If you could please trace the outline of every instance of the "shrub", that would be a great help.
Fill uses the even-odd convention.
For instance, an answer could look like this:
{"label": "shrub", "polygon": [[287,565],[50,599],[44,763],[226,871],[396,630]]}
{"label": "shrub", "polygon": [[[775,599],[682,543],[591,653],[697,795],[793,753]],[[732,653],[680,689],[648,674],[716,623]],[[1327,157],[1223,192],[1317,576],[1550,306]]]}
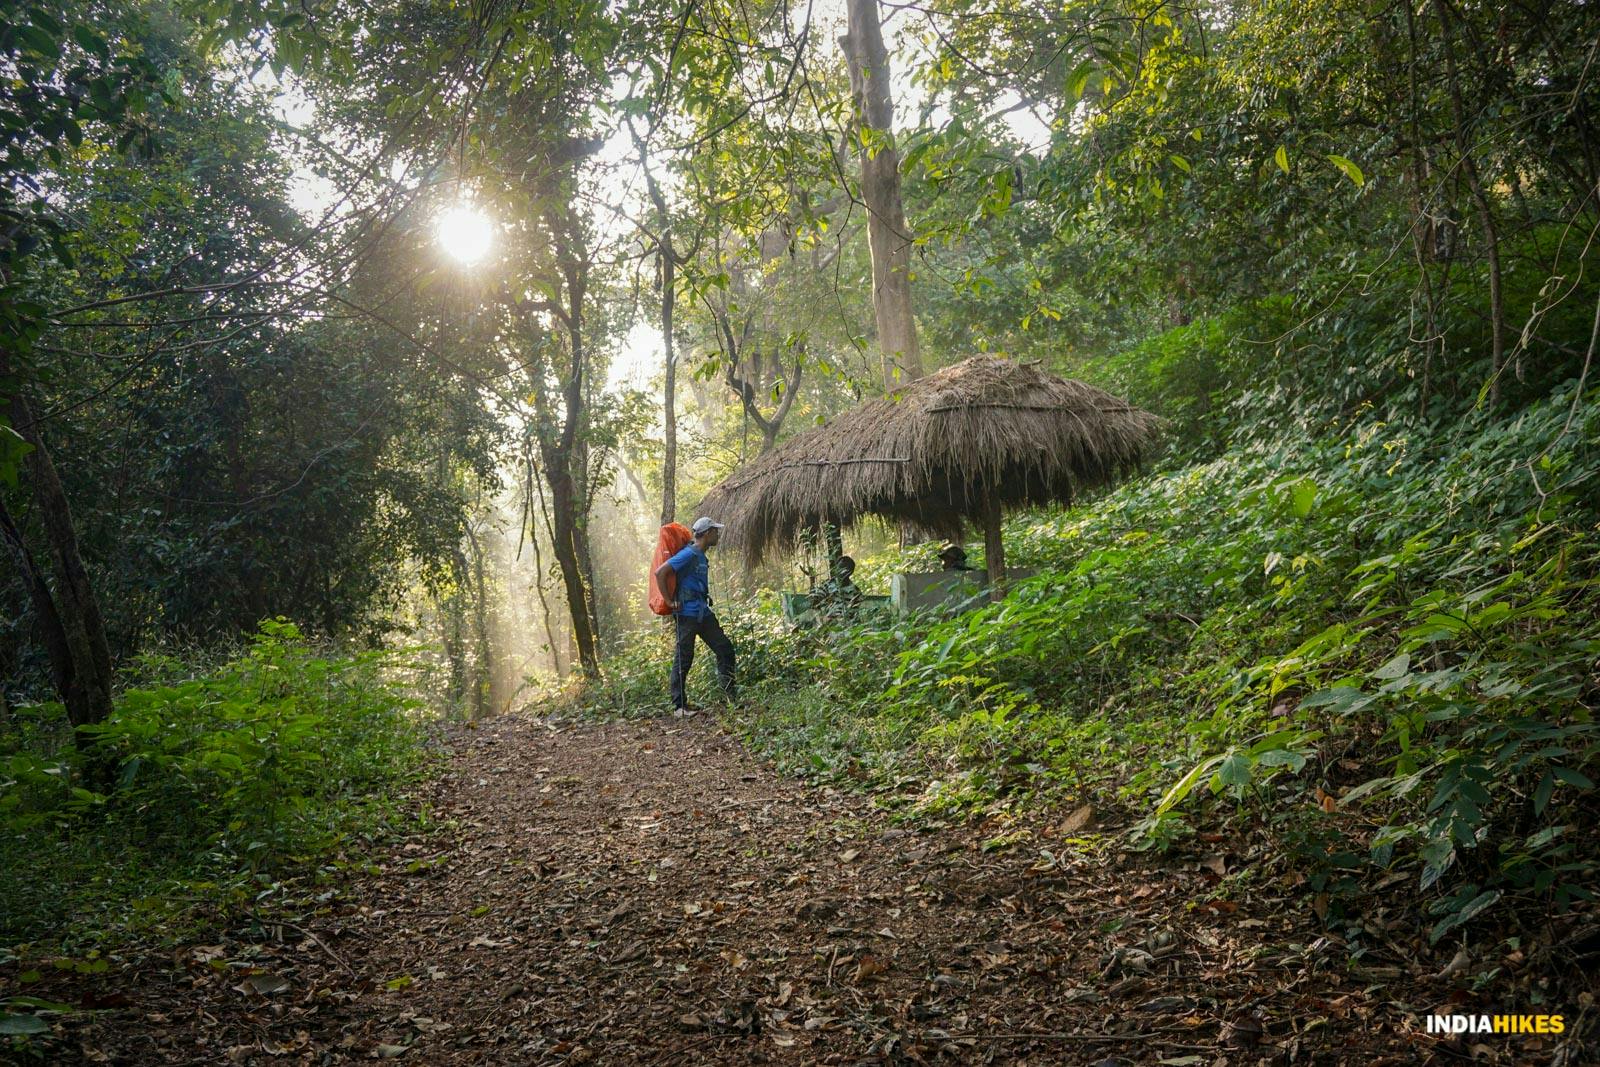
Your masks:
{"label": "shrub", "polygon": [[[0,924],[4,936],[35,936],[66,915],[72,900],[95,898],[99,904],[131,903],[174,881],[200,887],[200,896],[224,882],[329,852],[382,811],[391,784],[419,763],[418,707],[400,685],[404,659],[395,653],[323,654],[286,621],[267,621],[242,655],[201,675],[127,689],[106,722],[85,731],[93,740],[90,752],[52,751],[40,743],[61,711],[52,705],[29,712],[38,728],[13,734],[11,751],[0,757],[0,827],[7,874],[0,876],[0,896],[13,903]],[[92,789],[83,773],[85,764],[109,765],[111,784]],[[140,668],[146,676],[178,673],[174,661],[146,661]]]}
{"label": "shrub", "polygon": [[1078,509],[1012,517],[1005,532],[1013,560],[1041,570],[999,602],[951,617],[934,615],[783,635],[769,612],[765,640],[743,639],[774,667],[753,673],[736,724],[784,770],[889,787],[924,809],[979,809],[1092,790],[1142,809],[1141,842],[1162,848],[1188,835],[1197,822],[1248,816],[1274,827],[1314,892],[1327,892],[1330,916],[1365,877],[1407,872],[1436,914],[1431,932],[1439,938],[1509,897],[1558,907],[1588,894],[1598,869],[1593,826],[1579,814],[1592,799],[1600,747],[1593,720],[1600,643],[1599,546],[1600,417],[1592,403],[1575,409],[1570,387],[1510,420],[1477,414],[1443,425],[1383,421],[1367,413],[1326,434],[1257,434],[1211,461],[1140,478]]}

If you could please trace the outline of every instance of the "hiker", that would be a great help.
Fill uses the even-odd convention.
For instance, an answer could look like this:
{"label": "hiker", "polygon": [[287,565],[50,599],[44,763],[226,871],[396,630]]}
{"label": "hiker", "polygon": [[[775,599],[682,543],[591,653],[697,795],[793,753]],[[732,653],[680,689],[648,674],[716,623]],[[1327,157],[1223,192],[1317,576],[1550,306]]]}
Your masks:
{"label": "hiker", "polygon": [[976,570],[967,563],[967,557],[965,549],[961,546],[954,544],[948,544],[940,553],[938,557],[944,571],[967,572]]}
{"label": "hiker", "polygon": [[655,572],[656,582],[662,590],[669,588],[668,577],[674,578],[675,591],[670,606],[675,619],[676,637],[670,685],[671,699],[676,713],[693,712],[686,697],[686,679],[694,658],[696,636],[704,641],[716,656],[718,679],[724,694],[731,700],[735,695],[735,650],[712,612],[708,584],[709,566],[706,552],[717,544],[724,525],[702,515],[691,526],[692,541],[661,565]]}
{"label": "hiker", "polygon": [[862,602],[862,593],[852,579],[857,564],[851,556],[841,555],[833,561],[831,577],[817,586],[812,594],[813,603],[823,615],[840,615],[853,611]]}

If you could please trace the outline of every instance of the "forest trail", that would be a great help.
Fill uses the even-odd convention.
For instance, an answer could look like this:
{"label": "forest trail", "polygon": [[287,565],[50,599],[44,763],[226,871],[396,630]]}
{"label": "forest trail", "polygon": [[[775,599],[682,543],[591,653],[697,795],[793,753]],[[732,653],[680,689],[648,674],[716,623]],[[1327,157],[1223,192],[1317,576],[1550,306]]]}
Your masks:
{"label": "forest trail", "polygon": [[[69,1018],[64,1052],[94,1063],[325,1064],[392,1058],[421,1064],[666,1063],[1368,1064],[1424,1062],[1435,1049],[1418,1016],[1450,993],[1395,959],[1368,960],[1365,975],[1348,974],[1348,952],[1314,928],[1305,892],[1264,884],[1235,902],[1201,905],[1234,854],[1152,857],[1063,845],[1086,813],[1030,824],[901,829],[864,799],[777,778],[708,718],[590,725],[506,718],[447,733],[448,770],[425,788],[440,828],[388,848],[388,858],[291,922],[240,924],[215,943],[186,945],[159,959],[117,959],[103,976],[46,977],[39,994],[103,1008]],[[1016,846],[995,847],[999,833],[1016,834]]]}

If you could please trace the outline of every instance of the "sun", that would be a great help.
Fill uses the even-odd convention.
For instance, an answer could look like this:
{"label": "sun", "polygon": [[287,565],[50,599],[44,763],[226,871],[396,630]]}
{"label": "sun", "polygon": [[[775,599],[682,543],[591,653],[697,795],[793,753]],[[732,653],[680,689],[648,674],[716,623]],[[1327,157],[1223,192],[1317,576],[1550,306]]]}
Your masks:
{"label": "sun", "polygon": [[448,208],[441,212],[436,221],[436,234],[439,245],[447,254],[464,265],[478,263],[489,253],[494,243],[494,227],[489,217],[469,203],[462,203]]}

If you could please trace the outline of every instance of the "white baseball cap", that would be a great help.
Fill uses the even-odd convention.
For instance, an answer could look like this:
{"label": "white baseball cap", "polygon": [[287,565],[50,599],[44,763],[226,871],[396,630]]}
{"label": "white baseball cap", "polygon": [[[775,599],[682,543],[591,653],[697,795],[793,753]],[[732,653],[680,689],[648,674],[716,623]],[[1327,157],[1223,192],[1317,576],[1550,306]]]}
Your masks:
{"label": "white baseball cap", "polygon": [[697,536],[701,535],[711,529],[719,529],[724,528],[724,524],[716,522],[707,516],[702,516],[694,521],[691,528],[692,533]]}

